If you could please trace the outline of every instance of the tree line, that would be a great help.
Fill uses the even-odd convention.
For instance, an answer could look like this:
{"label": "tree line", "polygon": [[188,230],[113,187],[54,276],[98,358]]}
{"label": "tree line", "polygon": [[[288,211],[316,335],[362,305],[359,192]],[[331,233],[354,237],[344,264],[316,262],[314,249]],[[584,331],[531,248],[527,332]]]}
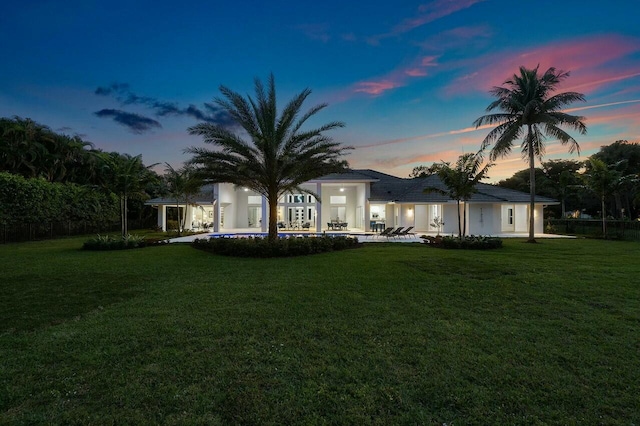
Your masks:
{"label": "tree line", "polygon": [[[624,140],[620,140],[606,146],[602,146],[598,152],[589,157],[586,161],[566,160],[554,160],[542,162],[540,167],[535,168],[536,194],[560,200],[560,206],[550,208],[554,217],[577,217],[587,215],[593,217],[608,217],[618,219],[637,219],[640,215],[640,144]],[[501,181],[497,185],[517,190],[527,190],[529,186],[529,169],[519,171],[509,178]]]}
{"label": "tree line", "polygon": [[141,156],[133,156],[116,152],[104,152],[78,136],[70,136],[56,132],[44,125],[27,118],[0,118],[0,224],[9,225],[21,222],[36,223],[62,221],[112,222],[120,218],[123,235],[128,232],[127,218],[134,217],[140,220],[154,213],[144,206],[144,200],[167,192],[166,185],[158,174],[143,164]]}

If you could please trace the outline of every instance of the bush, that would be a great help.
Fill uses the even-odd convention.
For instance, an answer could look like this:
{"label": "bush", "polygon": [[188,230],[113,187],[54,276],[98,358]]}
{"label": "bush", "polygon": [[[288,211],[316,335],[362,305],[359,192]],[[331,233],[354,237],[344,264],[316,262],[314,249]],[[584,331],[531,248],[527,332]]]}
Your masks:
{"label": "bush", "polygon": [[83,250],[93,250],[97,251],[104,250],[118,250],[138,248],[144,248],[147,244],[143,236],[133,235],[128,235],[125,237],[116,237],[105,235],[106,236],[96,235],[98,236],[86,241],[83,245]]}
{"label": "bush", "polygon": [[502,248],[503,242],[500,238],[487,236],[474,236],[472,235],[461,238],[451,236],[433,237],[429,237],[423,236],[425,243],[432,247],[450,249],[461,249],[484,250]]}
{"label": "bush", "polygon": [[357,238],[341,236],[321,236],[317,237],[298,237],[280,238],[272,242],[265,238],[260,237],[242,238],[219,238],[197,239],[191,244],[195,248],[217,254],[229,256],[262,258],[302,256],[359,247]]}

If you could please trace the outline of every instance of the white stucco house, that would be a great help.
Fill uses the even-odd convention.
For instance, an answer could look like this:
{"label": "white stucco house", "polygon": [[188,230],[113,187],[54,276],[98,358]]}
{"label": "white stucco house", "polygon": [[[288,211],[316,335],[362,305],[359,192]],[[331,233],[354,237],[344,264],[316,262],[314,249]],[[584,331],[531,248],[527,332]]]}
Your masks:
{"label": "white stucco house", "polygon": [[[386,227],[413,226],[416,233],[431,233],[458,234],[457,202],[436,192],[424,193],[426,187],[445,187],[437,176],[410,179],[397,177],[368,169],[324,176],[301,185],[319,195],[319,201],[307,194],[287,194],[281,198],[278,208],[278,223],[284,229],[302,229],[317,233],[335,230],[358,232],[378,231]],[[214,232],[254,231],[266,233],[268,226],[268,206],[265,198],[247,189],[227,183],[215,183],[203,187],[201,193],[190,205],[178,204],[170,198],[155,198],[145,203],[158,208],[158,227],[167,230],[167,209],[187,209],[186,229],[200,229],[207,228]],[[466,202],[461,204],[461,209],[466,209],[467,225],[467,234],[480,235],[490,235],[527,232],[529,216],[529,194],[488,184],[478,184],[476,193]],[[543,206],[559,203],[551,198],[537,196],[534,211],[535,233],[543,233]],[[432,226],[436,217],[445,223],[439,230]]]}

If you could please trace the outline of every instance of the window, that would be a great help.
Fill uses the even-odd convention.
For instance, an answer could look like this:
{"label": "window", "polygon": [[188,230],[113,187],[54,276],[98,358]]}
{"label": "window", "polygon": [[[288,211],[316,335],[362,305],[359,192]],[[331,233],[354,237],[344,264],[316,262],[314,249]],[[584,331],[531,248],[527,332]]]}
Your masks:
{"label": "window", "polygon": [[288,194],[287,197],[287,203],[297,204],[304,203],[305,201],[305,195],[303,194]]}
{"label": "window", "polygon": [[330,196],[330,204],[346,204],[346,196]]}
{"label": "window", "polygon": [[248,196],[248,204],[258,204],[258,205],[262,204],[262,197],[260,196]]}
{"label": "window", "polygon": [[508,208],[508,223],[509,225],[513,225],[514,221],[514,209],[512,208]]}

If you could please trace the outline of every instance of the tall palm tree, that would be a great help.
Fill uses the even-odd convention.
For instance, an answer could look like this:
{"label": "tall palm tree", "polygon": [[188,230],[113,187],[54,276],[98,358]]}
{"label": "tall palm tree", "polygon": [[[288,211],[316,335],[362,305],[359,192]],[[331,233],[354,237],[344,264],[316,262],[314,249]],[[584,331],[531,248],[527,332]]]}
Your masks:
{"label": "tall palm tree", "polygon": [[449,162],[443,162],[435,165],[436,173],[446,188],[446,189],[435,186],[428,187],[424,189],[424,193],[429,193],[434,192],[446,195],[457,201],[459,236],[460,240],[466,233],[466,208],[465,206],[462,219],[460,213],[460,205],[461,201],[467,202],[477,190],[476,185],[486,178],[489,170],[493,165],[493,163],[489,163],[482,167],[483,159],[482,152],[470,153],[460,155],[453,168]]}
{"label": "tall palm tree", "polygon": [[156,163],[145,167],[142,161],[141,155],[133,156],[114,152],[112,153],[103,153],[101,156],[103,163],[103,186],[110,191],[116,194],[120,200],[121,224],[122,237],[128,236],[128,201],[132,198],[144,198],[148,195],[143,191],[145,186],[153,175],[149,171],[150,168],[158,164]]}
{"label": "tall palm tree", "polygon": [[179,204],[189,205],[194,203],[194,198],[200,191],[203,181],[194,168],[188,165],[176,170],[170,164],[166,163],[165,173],[166,173],[164,178],[167,184],[170,196],[175,199],[178,212],[178,235],[180,235],[185,226],[186,218],[186,207],[184,210],[182,217],[180,217],[180,213]]}
{"label": "tall palm tree", "polygon": [[581,134],[586,134],[586,127],[581,116],[575,116],[562,112],[562,108],[576,101],[585,101],[584,95],[576,92],[566,92],[552,95],[558,85],[569,76],[569,72],[559,71],[552,67],[540,75],[537,67],[533,69],[520,67],[519,72],[503,83],[508,87],[495,87],[489,92],[497,98],[487,107],[487,111],[498,110],[502,112],[482,116],[473,122],[476,128],[486,124],[497,125],[486,137],[482,143],[483,150],[495,142],[490,154],[491,161],[510,154],[515,141],[523,137],[521,145],[522,156],[529,161],[530,177],[529,242],[534,242],[535,177],[535,158],[541,160],[545,151],[545,137],[557,138],[564,145],[568,145],[570,153],[579,152],[579,146],[575,139],[558,126],[566,126],[577,131]]}
{"label": "tall palm tree", "polygon": [[277,239],[277,206],[279,197],[293,191],[317,195],[299,186],[304,182],[327,174],[345,171],[349,165],[340,157],[350,148],[341,146],[323,133],[344,126],[343,122],[332,122],[310,130],[301,130],[305,122],[328,105],[322,104],[313,107],[303,114],[302,105],[311,92],[308,88],[294,96],[278,115],[274,77],[271,73],[266,89],[259,80],[255,80],[255,99],[249,96],[245,97],[221,85],[220,90],[224,97],[215,100],[244,132],[248,139],[218,124],[202,123],[188,129],[190,134],[203,136],[205,142],[215,145],[215,150],[195,147],[189,148],[185,151],[195,155],[189,162],[198,166],[203,177],[213,182],[227,182],[251,189],[264,196],[269,204],[269,241]]}

